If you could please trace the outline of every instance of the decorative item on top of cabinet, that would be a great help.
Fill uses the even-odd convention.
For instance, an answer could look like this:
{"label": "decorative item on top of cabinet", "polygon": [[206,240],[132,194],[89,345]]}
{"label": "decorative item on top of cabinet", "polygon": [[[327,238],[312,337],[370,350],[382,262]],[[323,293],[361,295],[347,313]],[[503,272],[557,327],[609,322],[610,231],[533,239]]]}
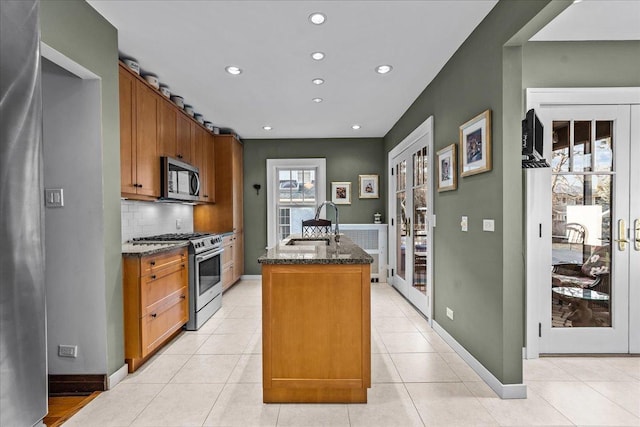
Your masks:
{"label": "decorative item on top of cabinet", "polygon": [[128,254],[123,257],[123,277],[125,356],[129,372],[134,372],[156,351],[176,334],[188,320],[188,284],[187,253],[186,246],[156,254],[143,256]]}
{"label": "decorative item on top of cabinet", "polygon": [[234,135],[214,135],[215,165],[215,205],[199,205],[194,207],[194,231],[218,233],[233,233],[233,250],[225,250],[228,254],[233,252],[233,268],[232,275],[234,283],[240,278],[244,271],[243,242],[243,145]]}
{"label": "decorative item on top of cabinet", "polygon": [[156,147],[157,133],[158,99],[152,89],[124,65],[120,63],[119,74],[121,157],[121,192],[127,197],[147,200],[159,197],[160,189],[160,167],[159,158]]}

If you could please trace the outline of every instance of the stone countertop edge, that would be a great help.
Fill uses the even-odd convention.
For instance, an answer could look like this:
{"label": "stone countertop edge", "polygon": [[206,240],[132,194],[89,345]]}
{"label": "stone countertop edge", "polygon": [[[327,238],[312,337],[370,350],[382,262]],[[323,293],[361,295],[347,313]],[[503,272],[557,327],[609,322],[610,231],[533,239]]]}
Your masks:
{"label": "stone countertop edge", "polygon": [[177,248],[186,247],[189,245],[189,241],[175,241],[177,242],[140,243],[126,242],[122,244],[122,256],[135,256],[140,257],[164,252],[176,249]]}
{"label": "stone countertop edge", "polygon": [[322,264],[369,264],[373,263],[373,257],[366,252],[347,237],[342,234],[338,246],[332,236],[329,245],[325,246],[288,246],[287,243],[292,239],[301,239],[300,235],[292,235],[281,241],[275,246],[269,249],[257,259],[260,264],[283,264],[287,265]]}

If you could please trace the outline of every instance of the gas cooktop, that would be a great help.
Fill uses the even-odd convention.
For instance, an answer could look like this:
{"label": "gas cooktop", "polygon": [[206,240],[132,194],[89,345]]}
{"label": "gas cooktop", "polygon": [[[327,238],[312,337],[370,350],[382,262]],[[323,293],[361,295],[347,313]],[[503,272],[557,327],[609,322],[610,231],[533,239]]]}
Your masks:
{"label": "gas cooktop", "polygon": [[190,250],[198,254],[203,252],[217,249],[222,246],[222,236],[217,234],[204,233],[198,232],[194,232],[190,233],[170,233],[152,236],[133,238],[134,243],[143,242],[162,242],[185,241],[190,241]]}

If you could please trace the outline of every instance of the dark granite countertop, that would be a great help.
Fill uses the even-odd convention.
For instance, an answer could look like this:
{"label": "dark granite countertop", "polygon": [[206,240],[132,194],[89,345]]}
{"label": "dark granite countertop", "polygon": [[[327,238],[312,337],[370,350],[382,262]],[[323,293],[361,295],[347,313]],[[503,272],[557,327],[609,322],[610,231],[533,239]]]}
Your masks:
{"label": "dark granite countertop", "polygon": [[[341,236],[338,244],[331,235],[330,245],[322,245],[306,244],[300,235],[292,235],[288,238],[283,240],[273,247],[268,249],[265,254],[258,258],[258,262],[262,264],[372,264],[373,258],[361,248],[345,236]],[[295,245],[289,245],[291,241],[300,242]]]}
{"label": "dark granite countertop", "polygon": [[185,247],[189,245],[189,241],[175,241],[171,242],[159,242],[155,243],[143,242],[125,242],[122,246],[122,254],[125,256],[145,256],[163,252],[182,247]]}

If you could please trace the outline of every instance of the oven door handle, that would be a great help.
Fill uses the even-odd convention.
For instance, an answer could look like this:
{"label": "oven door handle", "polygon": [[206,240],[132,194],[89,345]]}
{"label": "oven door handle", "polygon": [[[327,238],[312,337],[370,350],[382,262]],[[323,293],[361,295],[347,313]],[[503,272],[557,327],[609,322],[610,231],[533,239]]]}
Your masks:
{"label": "oven door handle", "polygon": [[212,258],[216,256],[221,254],[224,250],[225,249],[221,249],[219,250],[215,250],[217,251],[208,254],[202,255],[197,255],[195,258],[196,262],[201,262]]}

